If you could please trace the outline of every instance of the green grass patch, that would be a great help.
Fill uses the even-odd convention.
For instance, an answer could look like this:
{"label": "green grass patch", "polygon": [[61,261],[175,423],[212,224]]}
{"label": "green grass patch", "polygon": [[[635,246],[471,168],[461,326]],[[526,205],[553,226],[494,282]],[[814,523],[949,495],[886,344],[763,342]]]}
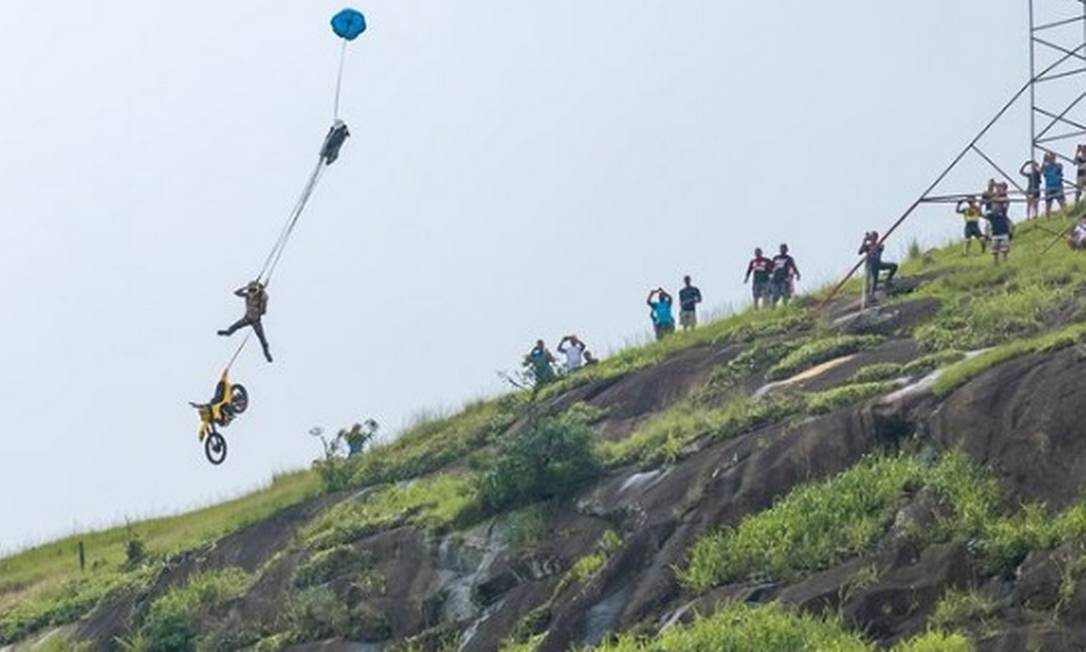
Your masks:
{"label": "green grass patch", "polygon": [[778,341],[755,341],[730,361],[714,369],[705,388],[700,391],[698,397],[699,402],[710,403],[730,398],[742,382],[768,369],[801,346],[805,342],[801,337]]}
{"label": "green grass patch", "polygon": [[768,370],[767,376],[768,380],[781,380],[839,357],[850,355],[879,344],[883,339],[876,336],[863,336],[839,335],[819,339],[809,342],[790,353]]}
{"label": "green grass patch", "polygon": [[855,372],[847,381],[848,384],[861,384],[888,381],[905,376],[903,371],[904,365],[897,363],[877,363],[862,367]]}
{"label": "green grass patch", "polygon": [[775,310],[749,310],[720,319],[688,332],[678,332],[663,340],[628,348],[608,357],[599,364],[563,378],[541,390],[538,396],[542,399],[554,398],[573,388],[587,383],[614,378],[657,364],[682,351],[699,346],[722,346],[728,344],[748,343],[755,340],[784,335],[794,335],[814,329],[816,321],[814,313],[795,305]]}
{"label": "green grass patch", "polygon": [[473,476],[465,474],[441,474],[374,490],[359,498],[349,499],[327,509],[301,532],[300,539],[304,545],[318,551],[327,550],[353,542],[363,537],[402,522],[439,530],[447,529],[466,517],[476,505]]}
{"label": "green grass patch", "polygon": [[808,395],[806,400],[808,412],[812,414],[826,414],[869,398],[886,394],[896,389],[897,385],[892,382],[864,382],[845,385],[828,390]]}
{"label": "green grass patch", "polygon": [[[146,580],[144,571],[130,569],[126,550],[130,535],[127,527],[121,526],[100,531],[71,536],[53,543],[36,547],[0,560],[0,642],[24,636],[42,627],[73,622],[90,611],[103,596]],[[277,477],[268,487],[230,501],[178,515],[147,520],[132,526],[152,556],[166,556],[197,548],[223,536],[317,495],[322,491],[319,479],[313,472],[303,471]],[[88,571],[80,574],[77,557],[78,541],[84,541]]]}
{"label": "green grass patch", "polygon": [[802,408],[802,401],[794,397],[770,398],[756,400],[744,397],[736,399],[722,408],[711,409],[683,403],[655,416],[624,440],[612,442],[602,442],[599,446],[600,455],[607,466],[617,466],[637,462],[651,465],[673,461],[679,458],[684,448],[698,439],[707,437],[714,440],[729,438],[794,414]]}
{"label": "green grass patch", "polygon": [[[690,623],[669,627],[656,637],[621,636],[596,648],[597,652],[748,652],[755,650],[805,652],[874,652],[879,648],[860,634],[849,631],[839,619],[832,616],[813,615],[792,610],[775,603],[759,606],[737,603],[728,603],[709,616],[702,616]],[[892,652],[967,652],[973,650],[972,644],[963,635],[933,631],[911,639],[894,647]]]}
{"label": "green grass patch", "polygon": [[923,479],[924,469],[920,463],[908,457],[899,456],[886,458],[869,458],[835,477],[795,489],[767,510],[744,518],[737,526],[712,533],[697,541],[691,550],[689,565],[678,574],[682,582],[695,590],[702,591],[717,585],[740,579],[791,579],[803,573],[819,570],[866,549],[881,537],[907,489],[917,487]]}
{"label": "green grass patch", "polygon": [[901,373],[906,376],[913,377],[917,377],[926,375],[940,368],[960,361],[966,357],[964,353],[956,350],[946,350],[944,351],[936,352],[923,355],[908,363],[902,366]]}
{"label": "green grass patch", "polygon": [[976,591],[950,590],[938,602],[929,622],[932,626],[942,629],[947,629],[963,627],[971,622],[982,622],[994,614],[997,608],[995,601],[982,595]]}
{"label": "green grass patch", "polygon": [[366,486],[407,480],[427,475],[459,462],[492,443],[516,419],[523,401],[521,395],[509,395],[501,399],[476,402],[456,415],[429,420],[419,424],[391,442],[372,446],[363,454],[352,459],[354,467],[353,485]]}
{"label": "green grass patch", "polygon": [[183,585],[173,588],[158,598],[151,604],[140,631],[151,652],[181,652],[194,649],[199,632],[199,617],[213,613],[228,601],[240,596],[250,585],[250,577],[238,568],[228,568],[223,570],[198,574],[192,577]]}
{"label": "green grass patch", "polygon": [[936,379],[933,390],[937,395],[944,396],[953,390],[991,368],[1007,361],[1030,354],[1057,350],[1081,343],[1086,335],[1086,324],[1075,324],[1052,333],[1026,339],[1020,339],[998,346],[973,357],[959,362],[949,367]]}

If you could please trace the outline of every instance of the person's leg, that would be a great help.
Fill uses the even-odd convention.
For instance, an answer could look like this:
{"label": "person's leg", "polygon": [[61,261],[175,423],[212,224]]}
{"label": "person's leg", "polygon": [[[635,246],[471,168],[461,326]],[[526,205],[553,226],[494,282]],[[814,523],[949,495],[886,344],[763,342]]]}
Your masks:
{"label": "person's leg", "polygon": [[225,330],[219,330],[218,333],[221,336],[230,336],[238,330],[250,324],[250,322],[247,317],[243,317],[240,319]]}
{"label": "person's leg", "polygon": [[258,319],[253,321],[251,325],[253,330],[257,336],[263,349],[264,356],[269,363],[273,361],[270,353],[268,341],[267,341],[261,320]]}
{"label": "person's leg", "polygon": [[891,288],[893,281],[899,267],[897,263],[884,262],[880,264],[880,268],[889,271],[885,279],[885,284],[887,288]]}

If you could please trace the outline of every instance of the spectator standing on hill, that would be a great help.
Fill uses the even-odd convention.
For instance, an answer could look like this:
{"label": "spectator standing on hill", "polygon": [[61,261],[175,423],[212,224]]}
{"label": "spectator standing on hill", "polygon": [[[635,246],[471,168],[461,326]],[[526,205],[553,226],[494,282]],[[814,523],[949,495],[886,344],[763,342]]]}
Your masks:
{"label": "spectator standing on hill", "polygon": [[650,308],[656,339],[661,340],[675,331],[675,325],[672,308],[674,298],[662,288],[658,288],[649,292],[647,304]]}
{"label": "spectator standing on hill", "polygon": [[898,264],[883,261],[884,246],[881,242],[877,231],[866,232],[857,254],[865,256],[866,280],[865,289],[868,299],[873,300],[878,287],[881,271],[889,271],[884,282],[888,290],[893,287],[893,279],[898,269]]}
{"label": "spectator standing on hill", "polygon": [[982,254],[986,251],[987,240],[980,226],[980,221],[982,213],[978,204],[975,196],[970,195],[966,199],[959,202],[956,207],[956,213],[962,215],[965,223],[964,232],[964,236],[963,255],[968,255],[970,251],[972,240],[977,239],[980,243]]}
{"label": "spectator standing on hill", "polygon": [[765,306],[772,300],[771,283],[771,275],[773,268],[773,261],[764,256],[762,248],[755,248],[754,257],[749,263],[744,279],[744,284],[748,284],[753,276],[752,294],[755,310]]}
{"label": "spectator standing on hill", "polygon": [[771,286],[773,307],[779,304],[787,305],[794,293],[794,281],[800,280],[801,275],[793,258],[789,253],[789,248],[787,244],[780,244],[779,252],[772,260]]}
{"label": "spectator standing on hill", "polygon": [[1056,155],[1050,152],[1045,155],[1041,171],[1045,184],[1045,195],[1046,217],[1050,217],[1053,202],[1057,202],[1063,211],[1066,207],[1066,201],[1063,183],[1064,178],[1062,165],[1056,159]]}
{"label": "spectator standing on hill", "polygon": [[684,287],[679,291],[680,311],[680,325],[684,331],[690,330],[697,327],[697,307],[702,301],[702,296],[700,290],[692,284],[691,276],[687,275],[683,279]]}
{"label": "spectator standing on hill", "polygon": [[1077,148],[1075,158],[1077,176],[1076,177],[1076,184],[1075,203],[1080,202],[1086,185],[1086,144],[1080,144]]}
{"label": "spectator standing on hill", "polygon": [[584,366],[585,361],[586,345],[575,335],[566,335],[558,344],[557,349],[559,353],[565,356],[565,368],[567,373],[572,373]]}
{"label": "spectator standing on hill", "polygon": [[555,375],[553,365],[555,359],[551,352],[547,349],[543,340],[537,340],[535,347],[529,352],[525,358],[525,366],[529,368],[535,380],[535,384],[538,388],[555,380]]}
{"label": "spectator standing on hill", "polygon": [[1039,217],[1039,202],[1041,194],[1041,184],[1042,180],[1041,169],[1037,162],[1033,160],[1026,161],[1020,170],[1020,174],[1027,178],[1026,195],[1026,219],[1033,219]]}
{"label": "spectator standing on hill", "polygon": [[1010,249],[1010,240],[1012,229],[1012,224],[1010,219],[1004,211],[998,210],[994,207],[984,216],[991,226],[991,244],[994,261],[998,265],[1001,254],[1004,261],[1006,260]]}

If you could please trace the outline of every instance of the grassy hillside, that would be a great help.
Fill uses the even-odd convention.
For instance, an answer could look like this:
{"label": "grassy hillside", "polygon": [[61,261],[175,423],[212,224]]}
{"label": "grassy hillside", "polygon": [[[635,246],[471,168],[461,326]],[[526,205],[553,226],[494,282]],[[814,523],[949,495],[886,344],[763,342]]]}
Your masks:
{"label": "grassy hillside", "polygon": [[[825,289],[778,311],[747,311],[656,343],[627,350],[534,393],[518,392],[475,403],[455,415],[420,424],[396,440],[336,466],[335,478],[310,470],[278,477],[269,487],[221,505],[56,541],[0,560],[0,643],[16,641],[50,626],[73,623],[124,596],[152,592],[124,633],[132,649],[281,648],[289,643],[335,637],[365,640],[394,632],[395,569],[361,542],[395,536],[418,536],[456,548],[486,523],[501,525],[511,551],[536,561],[551,539],[577,540],[559,553],[564,572],[538,571],[539,596],[506,638],[507,649],[532,649],[546,636],[559,636],[565,604],[604,598],[592,592],[614,580],[638,528],[626,530],[568,499],[621,480],[624,488],[647,473],[696,468],[716,454],[723,470],[750,457],[804,444],[802,433],[821,418],[832,419],[940,371],[930,389],[933,402],[944,399],[987,370],[1025,356],[1076,347],[1086,336],[1086,256],[1060,244],[1043,251],[1067,221],[1053,220],[1020,226],[1009,263],[996,266],[987,255],[963,256],[957,243],[903,260],[901,275],[909,290],[884,299],[878,312],[857,316],[850,306],[860,288],[854,280],[841,296],[824,305]],[[1012,494],[991,470],[953,451],[926,452],[915,442],[891,451],[873,448],[859,459],[826,462],[830,473],[775,477],[765,505],[752,498],[734,518],[711,511],[700,517],[714,526],[690,533],[680,557],[661,566],[674,569],[675,592],[689,602],[749,583],[798,584],[881,549],[905,505],[924,495],[938,505],[936,521],[906,537],[918,550],[968,541],[981,574],[1012,573],[1031,552],[1051,551],[1086,540],[1086,505],[1075,503],[1055,511]],[[665,632],[635,631],[604,643],[601,650],[704,649],[699,640],[729,640],[721,649],[786,648],[804,640],[810,649],[873,649],[873,639],[856,633],[845,618],[770,604],[753,607],[715,601],[698,617]],[[322,495],[335,498],[287,537],[288,545],[249,569],[213,567],[163,591],[156,584],[166,566],[201,563],[194,554],[226,536]],[[994,609],[986,597],[964,590],[946,594],[928,632],[897,641],[898,650],[972,650],[970,639],[956,630]],[[282,573],[294,579],[274,589],[289,592],[271,601],[287,605],[253,626],[225,635],[209,605],[248,604],[246,599]],[[691,491],[688,480],[647,519],[684,519],[684,510],[715,509],[704,486]],[[417,649],[443,649],[435,640],[463,631],[430,624]],[[87,570],[78,570],[76,542],[86,545]],[[682,382],[690,388],[661,397],[663,386]],[[812,453],[805,449],[783,457],[794,462]]]}

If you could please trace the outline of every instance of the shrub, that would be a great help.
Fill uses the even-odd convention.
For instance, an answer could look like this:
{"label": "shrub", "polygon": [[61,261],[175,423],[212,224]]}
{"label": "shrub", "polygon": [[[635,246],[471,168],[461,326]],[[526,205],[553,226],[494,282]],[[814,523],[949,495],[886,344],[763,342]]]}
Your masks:
{"label": "shrub", "polygon": [[368,568],[373,564],[370,555],[349,545],[339,545],[329,549],[318,551],[297,568],[294,583],[297,588],[307,588],[325,583],[340,575],[351,572],[359,572]]}
{"label": "shrub", "polygon": [[780,380],[821,364],[840,357],[853,354],[861,350],[872,347],[883,341],[878,336],[861,336],[841,335],[815,340],[800,347],[786,356],[778,363],[769,369],[766,377],[770,380]]}
{"label": "shrub", "polygon": [[286,619],[290,638],[295,641],[316,641],[341,636],[347,636],[351,629],[351,617],[344,600],[339,599],[334,592],[326,588],[312,588],[293,595],[287,606]]}
{"label": "shrub", "polygon": [[193,575],[184,585],[172,589],[154,601],[151,605],[141,630],[152,652],[184,652],[193,649],[198,633],[196,618],[201,614],[215,610],[227,601],[240,595],[249,585],[249,577],[237,567]]}
{"label": "shrub", "polygon": [[482,476],[478,485],[479,498],[483,506],[495,511],[521,504],[528,504],[541,500],[567,496],[600,472],[600,466],[594,450],[594,433],[584,421],[573,415],[542,418],[517,437],[504,443],[492,470]]}

